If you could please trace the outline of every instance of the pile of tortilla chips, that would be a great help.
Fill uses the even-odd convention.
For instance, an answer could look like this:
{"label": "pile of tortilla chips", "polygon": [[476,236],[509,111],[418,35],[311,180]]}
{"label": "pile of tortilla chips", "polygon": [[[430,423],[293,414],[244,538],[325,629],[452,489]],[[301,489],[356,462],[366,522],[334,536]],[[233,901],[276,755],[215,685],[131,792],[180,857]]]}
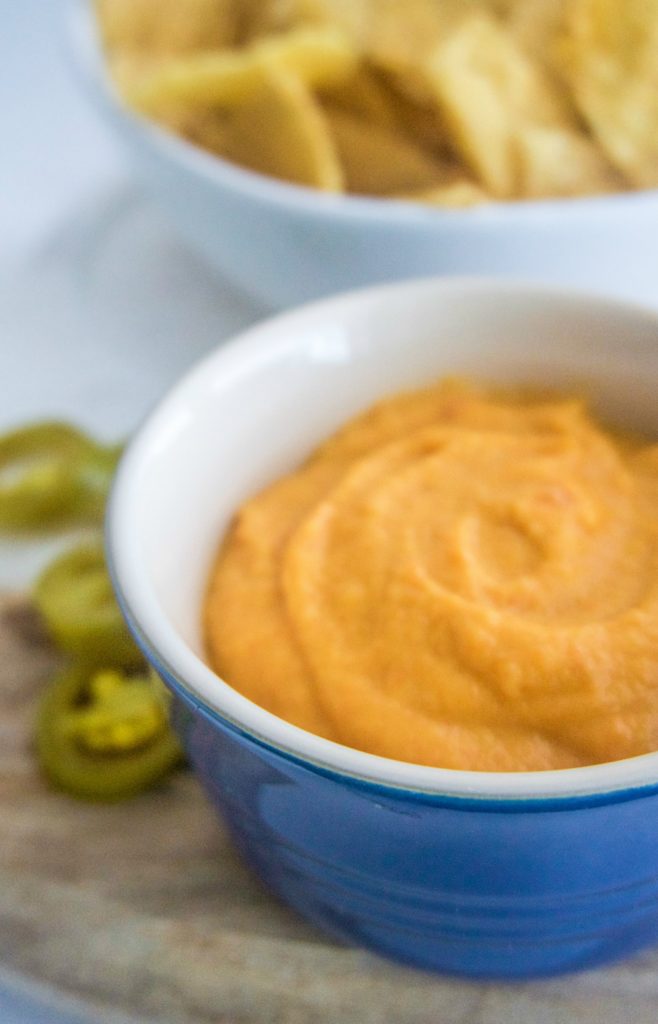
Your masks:
{"label": "pile of tortilla chips", "polygon": [[418,201],[453,208],[500,200],[589,195],[658,186],[658,0],[96,0],[108,61],[119,91],[130,106],[207,150],[257,172],[323,190]]}

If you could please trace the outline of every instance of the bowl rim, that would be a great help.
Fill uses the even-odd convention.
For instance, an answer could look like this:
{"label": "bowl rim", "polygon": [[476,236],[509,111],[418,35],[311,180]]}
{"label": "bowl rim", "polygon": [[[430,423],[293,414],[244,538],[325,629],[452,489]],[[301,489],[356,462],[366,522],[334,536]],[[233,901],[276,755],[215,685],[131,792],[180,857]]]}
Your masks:
{"label": "bowl rim", "polygon": [[[152,451],[160,449],[168,428],[197,395],[215,386],[218,378],[255,364],[259,357],[289,343],[285,338],[300,334],[313,324],[335,315],[350,317],[365,305],[429,291],[464,297],[495,292],[509,298],[535,296],[539,299],[590,306],[593,311],[627,314],[630,322],[648,321],[656,330],[658,360],[658,311],[636,304],[609,299],[583,291],[514,280],[483,277],[432,277],[349,291],[266,319],[217,347],[191,368],[156,406],[128,446],[116,476],[108,508],[107,525],[108,558],[119,601],[140,642],[192,700],[194,704],[283,756],[352,780],[441,797],[502,802],[552,801],[569,802],[576,798],[619,798],[620,793],[639,792],[658,785],[658,752],[586,767],[516,773],[468,771],[416,765],[359,751],[315,735],[268,712],[232,688],[195,654],[167,621],[148,582],[148,573],[142,568],[131,525],[133,508],[138,503],[140,470]],[[280,336],[273,347],[272,330]]]}
{"label": "bowl rim", "polygon": [[451,209],[389,198],[325,193],[320,190],[275,179],[232,163],[195,145],[127,107],[116,92],[108,72],[91,0],[66,0],[67,39],[73,62],[105,112],[120,120],[135,141],[157,152],[162,157],[215,185],[229,189],[261,204],[287,209],[292,213],[310,215],[322,220],[364,222],[371,228],[395,226],[426,229],[457,228],[465,233],[487,229],[523,227],[555,230],[563,219],[568,218],[569,223],[597,223],[602,215],[627,218],[630,212],[643,215],[648,205],[658,205],[658,189],[639,189],[600,195],[493,201],[469,208]]}

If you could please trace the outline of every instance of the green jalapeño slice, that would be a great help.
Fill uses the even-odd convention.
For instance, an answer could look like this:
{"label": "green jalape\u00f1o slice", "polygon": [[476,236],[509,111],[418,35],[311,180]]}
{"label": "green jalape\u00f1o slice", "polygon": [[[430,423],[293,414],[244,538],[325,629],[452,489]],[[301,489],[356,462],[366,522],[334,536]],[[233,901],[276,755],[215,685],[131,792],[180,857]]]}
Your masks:
{"label": "green jalape\u00f1o slice", "polygon": [[54,421],[37,423],[0,436],[0,529],[8,531],[33,531],[83,521],[99,521],[102,517],[108,490],[122,450],[121,446],[101,446],[77,429],[67,424]]}
{"label": "green jalape\u00f1o slice", "polygon": [[53,639],[60,649],[90,664],[101,664],[123,667],[139,666],[143,659],[125,624],[115,598],[106,565],[103,547],[100,542],[89,542],[69,550],[49,565],[36,582],[33,594],[35,603],[42,615]]}
{"label": "green jalape\u00f1o slice", "polygon": [[37,750],[42,769],[53,785],[74,796],[92,801],[113,802],[134,796],[158,782],[183,760],[181,748],[170,728],[168,718],[169,694],[155,673],[132,675],[113,668],[91,670],[83,663],[59,674],[43,695],[37,723]]}

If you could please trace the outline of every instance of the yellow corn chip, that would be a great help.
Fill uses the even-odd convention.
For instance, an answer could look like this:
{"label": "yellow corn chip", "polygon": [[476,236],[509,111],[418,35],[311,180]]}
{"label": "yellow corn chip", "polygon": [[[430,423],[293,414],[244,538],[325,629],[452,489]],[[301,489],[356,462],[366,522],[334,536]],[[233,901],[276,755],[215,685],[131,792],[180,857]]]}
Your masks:
{"label": "yellow corn chip", "polygon": [[363,52],[365,60],[360,75],[345,81],[340,105],[350,110],[349,95],[354,92],[354,113],[366,116],[377,124],[396,125],[418,145],[441,154],[445,151],[445,131],[435,97],[418,71],[419,57],[428,53],[458,16],[475,0],[296,0],[306,13],[338,25],[353,39],[355,47]]}
{"label": "yellow corn chip", "polygon": [[186,139],[202,149],[220,156],[225,156],[227,142],[226,116],[223,112],[211,111],[203,111],[195,110],[191,114],[188,110],[186,119],[180,125],[178,131]]}
{"label": "yellow corn chip", "polygon": [[467,0],[379,0],[374,15],[369,23],[364,42],[365,55],[377,66],[394,75],[398,88],[412,99],[422,103],[433,102],[435,98],[421,67],[432,55],[434,51],[455,25],[461,22],[472,6]]}
{"label": "yellow corn chip", "polygon": [[[128,95],[163,66],[163,57],[132,49],[127,50],[116,50],[107,58],[114,83],[121,94]],[[172,131],[189,138],[189,128],[195,125],[201,115],[199,111],[182,102],[170,102],[159,106],[157,122]]]}
{"label": "yellow corn chip", "polygon": [[571,0],[513,0],[508,6],[507,22],[513,34],[522,47],[530,54],[550,66],[554,61],[554,51],[557,35],[562,28],[565,12]]}
{"label": "yellow corn chip", "polygon": [[485,0],[486,5],[495,15],[506,19],[514,14],[519,8],[525,0]]}
{"label": "yellow corn chip", "polygon": [[233,45],[236,40],[240,0],[96,0],[98,16],[105,44],[109,50],[142,50],[153,54],[174,55],[201,49],[220,48]]}
{"label": "yellow corn chip", "polygon": [[343,32],[330,26],[300,28],[283,35],[262,40],[253,46],[252,53],[255,59],[271,61],[297,75],[308,85],[314,88],[322,88],[340,84],[350,78],[358,69],[358,57],[353,47]]}
{"label": "yellow corn chip", "polygon": [[437,104],[423,104],[415,102],[397,88],[395,81],[392,77],[364,63],[356,73],[339,86],[321,90],[330,101],[332,106],[337,107],[376,126],[381,126],[400,133],[422,149],[444,157],[446,153],[445,129]]}
{"label": "yellow corn chip", "polygon": [[566,74],[576,105],[613,163],[638,187],[658,187],[658,0],[570,0],[563,52]]}
{"label": "yellow corn chip", "polygon": [[242,0],[241,6],[241,42],[248,42],[260,37],[288,30],[299,24],[300,20],[297,15],[297,6],[298,0]]}
{"label": "yellow corn chip", "polygon": [[161,68],[163,63],[162,58],[131,48],[124,49],[116,48],[108,55],[108,63],[114,83],[122,94],[127,94],[157,70]]}
{"label": "yellow corn chip", "polygon": [[452,182],[429,189],[400,195],[395,197],[412,201],[443,207],[447,209],[460,209],[478,205],[486,202],[491,199],[478,185],[464,177],[457,177]]}
{"label": "yellow corn chip", "polygon": [[390,76],[390,103],[396,114],[399,127],[418,145],[427,150],[444,157],[450,152],[451,146],[444,117],[436,100],[421,100],[404,91],[403,84],[394,76]]}
{"label": "yellow corn chip", "polygon": [[301,23],[328,24],[336,26],[346,33],[355,45],[360,48],[372,25],[378,17],[381,0],[291,0],[295,9],[294,18]]}
{"label": "yellow corn chip", "polygon": [[356,55],[343,34],[329,27],[302,29],[257,41],[247,49],[201,53],[166,62],[123,94],[129,103],[142,111],[157,111],[163,105],[180,102],[199,107],[216,106],[232,106],[248,99],[253,91],[257,91],[262,81],[261,69],[267,63],[293,73],[310,86],[315,87],[336,83],[353,74],[357,65]]}
{"label": "yellow corn chip", "polygon": [[360,48],[360,44],[372,19],[376,15],[378,0],[242,0],[242,41],[247,42],[255,39],[305,26],[331,26],[344,32],[356,48]]}
{"label": "yellow corn chip", "polygon": [[383,126],[394,130],[398,127],[399,119],[395,98],[376,72],[365,65],[361,65],[355,74],[336,86],[323,89],[324,94],[330,99],[332,106],[342,109],[347,113],[379,126]]}
{"label": "yellow corn chip", "polygon": [[658,0],[95,0],[114,80],[129,104],[199,145],[266,174],[335,191],[345,187],[359,193],[405,197],[446,206],[465,206],[497,198],[514,199],[591,194],[658,185]]}
{"label": "yellow corn chip", "polygon": [[299,78],[279,68],[265,65],[258,70],[259,85],[252,89],[249,99],[226,115],[222,148],[226,158],[257,172],[299,184],[336,192],[344,188],[343,172],[330,131],[321,109],[308,89]]}
{"label": "yellow corn chip", "polygon": [[[573,160],[575,165],[570,176],[569,195],[577,180],[581,192],[597,191],[610,186],[610,170],[605,160],[572,120],[558,90],[539,64],[522,51],[505,28],[485,12],[466,17],[436,48],[425,64],[424,71],[442,107],[458,152],[488,193],[501,198],[565,194],[565,172],[553,158],[556,149],[560,150],[564,159]],[[542,144],[539,150],[532,147],[536,139]],[[544,159],[550,143],[550,162]],[[551,131],[542,136],[541,127]]]}
{"label": "yellow corn chip", "polygon": [[415,145],[401,133],[381,125],[369,123],[340,109],[327,107],[326,113],[344,170],[347,188],[351,192],[370,195],[384,195],[397,192],[429,188],[445,179],[445,168],[441,162]]}
{"label": "yellow corn chip", "polygon": [[624,181],[602,157],[600,151],[590,139],[577,131],[545,125],[528,125],[515,137],[515,148],[518,158],[520,193],[524,198],[563,197],[604,193],[624,190]]}

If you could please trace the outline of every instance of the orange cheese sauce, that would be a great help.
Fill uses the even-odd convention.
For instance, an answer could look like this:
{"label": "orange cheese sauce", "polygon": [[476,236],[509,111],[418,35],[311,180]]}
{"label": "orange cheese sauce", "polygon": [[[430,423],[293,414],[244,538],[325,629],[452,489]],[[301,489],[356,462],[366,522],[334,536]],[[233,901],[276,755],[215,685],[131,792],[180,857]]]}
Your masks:
{"label": "orange cheese sauce", "polygon": [[485,771],[522,771],[575,767],[634,756],[658,749],[658,445],[623,440],[599,427],[580,400],[504,394],[458,381],[444,381],[432,388],[387,399],[346,425],[297,470],[246,503],[237,514],[214,565],[205,607],[205,632],[210,663],[232,686],[274,714],[319,735],[364,751],[417,764]]}

